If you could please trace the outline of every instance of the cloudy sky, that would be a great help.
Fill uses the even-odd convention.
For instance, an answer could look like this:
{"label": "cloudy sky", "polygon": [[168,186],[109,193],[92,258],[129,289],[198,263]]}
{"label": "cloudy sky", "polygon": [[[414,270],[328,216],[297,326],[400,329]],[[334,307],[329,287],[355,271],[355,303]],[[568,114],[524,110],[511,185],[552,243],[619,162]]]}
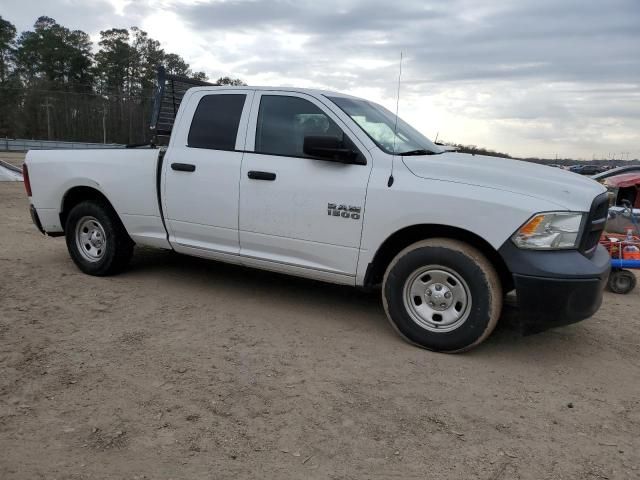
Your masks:
{"label": "cloudy sky", "polygon": [[166,49],[182,55],[196,70],[203,70],[212,78],[228,74],[240,77],[251,85],[289,85],[337,90],[376,100],[394,111],[400,51],[404,56],[399,114],[429,137],[459,143],[474,144],[521,156],[604,158],[640,158],[640,0],[321,0],[137,0],[0,0],[0,15],[16,24],[19,30],[30,28],[38,15],[48,15],[72,29],[82,29],[97,39],[101,28],[138,26],[160,41]]}

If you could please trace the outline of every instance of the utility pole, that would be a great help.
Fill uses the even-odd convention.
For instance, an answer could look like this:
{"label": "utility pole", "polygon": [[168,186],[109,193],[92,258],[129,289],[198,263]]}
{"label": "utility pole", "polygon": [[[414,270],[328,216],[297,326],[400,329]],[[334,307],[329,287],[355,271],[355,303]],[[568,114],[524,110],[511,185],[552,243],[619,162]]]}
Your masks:
{"label": "utility pole", "polygon": [[52,132],[50,114],[50,109],[53,105],[50,102],[50,98],[46,96],[46,103],[41,106],[46,109],[47,125],[47,136],[48,140],[52,140]]}
{"label": "utility pole", "polygon": [[107,114],[106,104],[103,104],[102,115],[102,119],[103,139],[103,144],[106,144],[107,133],[106,130],[106,112]]}

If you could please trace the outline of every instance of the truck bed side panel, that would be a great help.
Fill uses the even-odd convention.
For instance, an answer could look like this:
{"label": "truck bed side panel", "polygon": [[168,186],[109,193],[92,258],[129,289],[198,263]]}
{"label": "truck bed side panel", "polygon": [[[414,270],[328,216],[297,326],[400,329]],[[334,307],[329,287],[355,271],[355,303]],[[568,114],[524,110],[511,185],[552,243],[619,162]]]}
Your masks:
{"label": "truck bed side panel", "polygon": [[112,204],[133,240],[139,244],[166,248],[170,248],[160,214],[156,189],[156,172],[159,150],[155,149],[121,150],[79,150],[29,151],[26,159],[29,169],[33,193],[31,203],[35,206],[42,221],[44,229],[49,232],[59,232],[63,230],[59,217],[66,194],[74,187],[83,186],[94,188],[103,194]]}

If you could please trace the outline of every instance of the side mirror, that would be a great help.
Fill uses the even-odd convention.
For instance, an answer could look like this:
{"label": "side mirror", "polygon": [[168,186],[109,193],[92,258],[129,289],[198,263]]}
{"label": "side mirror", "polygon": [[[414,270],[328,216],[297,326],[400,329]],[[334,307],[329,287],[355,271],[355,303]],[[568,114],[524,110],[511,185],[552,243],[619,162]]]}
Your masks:
{"label": "side mirror", "polygon": [[331,136],[304,136],[303,152],[307,155],[324,160],[333,161],[348,164],[363,164],[367,163],[359,152],[351,148],[345,148],[344,142],[340,138]]}

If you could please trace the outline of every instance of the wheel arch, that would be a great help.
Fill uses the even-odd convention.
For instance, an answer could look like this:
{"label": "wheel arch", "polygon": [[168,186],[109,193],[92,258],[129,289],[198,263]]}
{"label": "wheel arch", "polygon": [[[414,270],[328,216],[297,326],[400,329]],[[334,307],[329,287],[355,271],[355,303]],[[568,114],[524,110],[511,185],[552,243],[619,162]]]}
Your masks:
{"label": "wheel arch", "polygon": [[102,192],[94,187],[83,185],[78,185],[68,189],[63,196],[60,211],[60,220],[63,230],[65,229],[66,221],[69,213],[73,207],[83,201],[89,200],[93,200],[108,207],[120,222],[123,223],[122,220],[109,200]]}
{"label": "wheel arch", "polygon": [[513,289],[513,278],[503,259],[495,248],[480,236],[470,231],[461,228],[438,224],[417,224],[405,227],[393,233],[381,244],[367,268],[364,280],[364,287],[371,287],[381,283],[385,272],[389,264],[398,253],[408,246],[419,241],[439,237],[459,240],[475,247],[485,255],[497,271],[505,293]]}

